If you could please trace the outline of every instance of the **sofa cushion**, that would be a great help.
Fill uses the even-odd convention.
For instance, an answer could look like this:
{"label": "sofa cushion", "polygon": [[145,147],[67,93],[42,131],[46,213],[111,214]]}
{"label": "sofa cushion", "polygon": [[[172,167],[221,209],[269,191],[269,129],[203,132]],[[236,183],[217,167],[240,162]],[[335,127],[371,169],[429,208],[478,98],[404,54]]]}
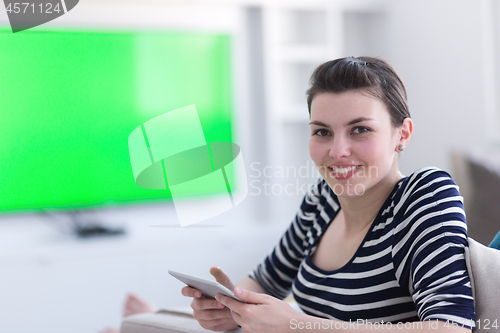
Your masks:
{"label": "sofa cushion", "polygon": [[469,237],[468,242],[469,246],[466,250],[465,255],[472,287],[472,291],[474,299],[474,304],[476,315],[476,328],[475,332],[479,333],[482,332],[488,333],[500,331],[500,251],[492,248],[489,248]]}
{"label": "sofa cushion", "polygon": [[[127,316],[122,322],[120,330],[120,333],[213,333],[213,331],[203,329],[199,324],[196,319],[193,318],[191,314],[187,314],[184,310],[161,310],[156,313],[144,313]],[[237,333],[241,333],[241,329],[240,328],[225,332]]]}

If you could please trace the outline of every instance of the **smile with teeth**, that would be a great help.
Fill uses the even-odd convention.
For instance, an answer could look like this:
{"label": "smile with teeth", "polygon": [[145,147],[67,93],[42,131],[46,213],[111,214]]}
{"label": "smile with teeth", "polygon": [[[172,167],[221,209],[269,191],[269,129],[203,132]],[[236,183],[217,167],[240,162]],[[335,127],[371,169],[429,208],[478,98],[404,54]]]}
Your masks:
{"label": "smile with teeth", "polygon": [[346,174],[351,171],[355,169],[357,169],[361,167],[362,166],[351,166],[344,168],[340,167],[336,167],[334,166],[332,167],[327,167],[331,170],[336,173],[342,174]]}

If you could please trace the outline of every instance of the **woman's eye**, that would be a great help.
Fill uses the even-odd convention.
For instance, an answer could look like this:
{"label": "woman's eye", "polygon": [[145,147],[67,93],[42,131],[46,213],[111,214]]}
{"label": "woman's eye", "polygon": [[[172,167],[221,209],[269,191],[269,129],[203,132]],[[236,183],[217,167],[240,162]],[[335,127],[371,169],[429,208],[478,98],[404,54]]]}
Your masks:
{"label": "woman's eye", "polygon": [[327,136],[329,133],[329,131],[325,129],[318,129],[313,132],[313,135],[320,136]]}
{"label": "woman's eye", "polygon": [[361,126],[356,126],[358,127],[354,127],[352,131],[353,134],[359,134],[370,131],[371,130],[367,127]]}

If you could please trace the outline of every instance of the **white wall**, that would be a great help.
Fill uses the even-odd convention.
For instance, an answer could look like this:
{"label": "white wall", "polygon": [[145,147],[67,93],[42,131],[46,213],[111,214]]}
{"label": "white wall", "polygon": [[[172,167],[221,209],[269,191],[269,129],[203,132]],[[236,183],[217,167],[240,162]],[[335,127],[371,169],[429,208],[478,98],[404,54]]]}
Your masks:
{"label": "white wall", "polygon": [[401,168],[405,175],[420,167],[432,165],[451,171],[452,166],[449,157],[450,149],[469,149],[487,143],[487,129],[483,90],[480,1],[473,0],[394,0],[390,2],[389,27],[391,47],[388,60],[397,70],[405,83],[408,93],[410,109],[415,126],[414,137],[401,158]]}

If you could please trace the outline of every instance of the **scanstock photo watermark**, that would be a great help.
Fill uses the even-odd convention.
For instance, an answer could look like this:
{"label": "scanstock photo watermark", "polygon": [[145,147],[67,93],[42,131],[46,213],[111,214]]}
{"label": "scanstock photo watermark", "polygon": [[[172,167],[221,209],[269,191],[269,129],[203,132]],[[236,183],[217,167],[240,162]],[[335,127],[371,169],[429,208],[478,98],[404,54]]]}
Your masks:
{"label": "scanstock photo watermark", "polygon": [[380,321],[382,322],[370,322],[366,320],[359,319],[355,321],[340,321],[327,319],[323,319],[320,321],[308,322],[310,321],[299,321],[293,318],[290,322],[290,328],[293,330],[342,330],[356,330],[360,329],[364,331],[367,329],[389,331],[387,330],[417,331],[421,330],[423,331],[447,329],[454,331],[459,328],[466,328],[474,326],[474,322],[478,329],[482,327],[483,330],[491,330],[496,332],[499,327],[496,320],[492,321],[487,320],[487,323],[482,326],[480,321],[468,320],[461,324],[449,320],[445,321],[435,320],[428,320],[424,322],[420,321],[414,322],[398,322],[396,323]]}
{"label": "scanstock photo watermark", "polygon": [[54,0],[22,1],[4,0],[4,3],[10,23],[13,33],[19,32],[25,30],[38,26],[53,20],[65,14],[74,8],[78,4],[79,0]]}
{"label": "scanstock photo watermark", "polygon": [[336,169],[320,166],[318,167],[310,161],[306,161],[305,165],[297,166],[293,165],[285,166],[281,166],[263,165],[259,162],[254,162],[250,164],[249,187],[250,189],[249,194],[255,196],[279,196],[283,195],[290,196],[303,196],[308,192],[310,185],[312,185],[321,177],[325,178],[336,195],[363,195],[366,189],[362,179],[374,178],[378,178],[378,170],[377,166],[349,168],[340,168]]}

